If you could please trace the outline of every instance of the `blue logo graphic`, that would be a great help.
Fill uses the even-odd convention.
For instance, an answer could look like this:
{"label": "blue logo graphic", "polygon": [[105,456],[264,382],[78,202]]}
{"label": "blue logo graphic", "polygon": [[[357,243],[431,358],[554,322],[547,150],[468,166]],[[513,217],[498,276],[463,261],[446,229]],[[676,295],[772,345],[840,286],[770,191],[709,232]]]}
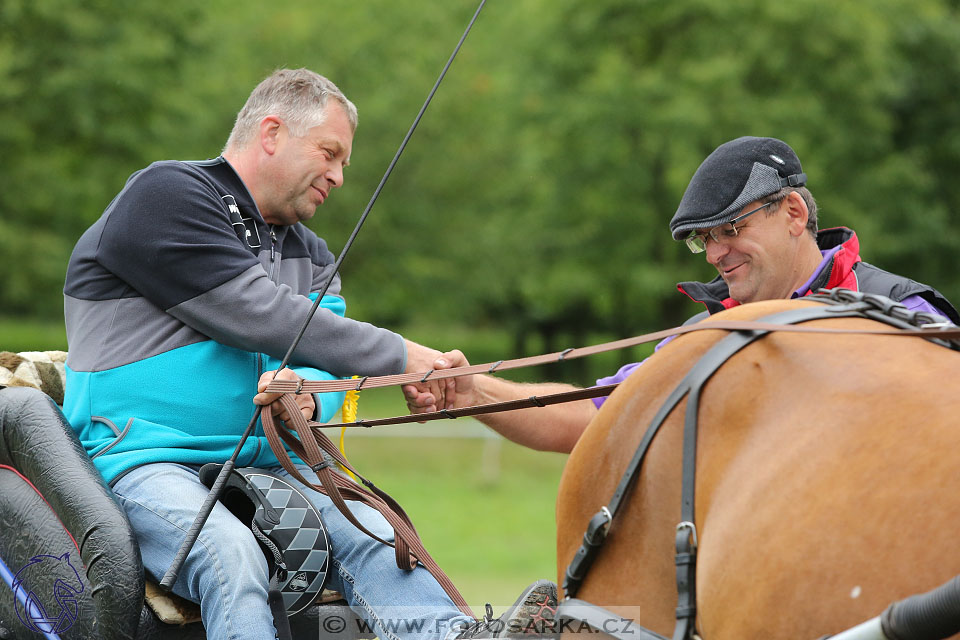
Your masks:
{"label": "blue logo graphic", "polygon": [[[43,555],[35,556],[15,574],[12,586],[15,595],[17,616],[28,629],[40,633],[60,633],[69,629],[76,621],[79,611],[77,596],[83,592],[84,586],[79,574],[70,561],[70,554],[66,553],[61,556]],[[49,580],[52,570],[59,568],[58,573],[66,573],[67,579],[54,578],[53,595],[56,605],[54,610],[48,612],[47,607],[50,603],[43,603],[30,586],[43,583],[45,578]],[[66,568],[57,566],[64,563]]]}

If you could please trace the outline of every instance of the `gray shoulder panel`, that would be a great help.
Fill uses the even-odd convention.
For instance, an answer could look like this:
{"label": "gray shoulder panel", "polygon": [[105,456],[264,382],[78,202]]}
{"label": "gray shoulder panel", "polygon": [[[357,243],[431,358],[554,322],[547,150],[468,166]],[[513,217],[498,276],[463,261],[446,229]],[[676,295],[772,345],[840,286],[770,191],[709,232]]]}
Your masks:
{"label": "gray shoulder panel", "polygon": [[[169,313],[200,332],[224,344],[248,351],[263,352],[281,359],[293,341],[310,310],[312,303],[306,296],[297,294],[287,285],[273,283],[259,264],[221,285],[169,309]],[[403,338],[393,332],[351,319],[341,317],[321,307],[312,320],[294,356],[295,364],[317,367],[338,375],[387,375],[402,371],[405,358]]]}
{"label": "gray shoulder panel", "polygon": [[100,301],[91,301],[65,296],[65,317],[68,334],[69,354],[69,366],[76,371],[100,371],[131,363],[184,346],[203,341],[207,338],[161,310],[143,297]]}

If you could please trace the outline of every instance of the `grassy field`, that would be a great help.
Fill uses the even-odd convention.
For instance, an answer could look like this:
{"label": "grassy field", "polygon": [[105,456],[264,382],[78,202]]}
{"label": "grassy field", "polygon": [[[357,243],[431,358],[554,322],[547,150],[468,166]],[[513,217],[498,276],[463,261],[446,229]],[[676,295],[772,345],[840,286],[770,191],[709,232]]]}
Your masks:
{"label": "grassy field", "polygon": [[0,316],[0,350],[14,352],[40,350],[66,350],[67,344],[65,329],[62,321],[47,321]]}

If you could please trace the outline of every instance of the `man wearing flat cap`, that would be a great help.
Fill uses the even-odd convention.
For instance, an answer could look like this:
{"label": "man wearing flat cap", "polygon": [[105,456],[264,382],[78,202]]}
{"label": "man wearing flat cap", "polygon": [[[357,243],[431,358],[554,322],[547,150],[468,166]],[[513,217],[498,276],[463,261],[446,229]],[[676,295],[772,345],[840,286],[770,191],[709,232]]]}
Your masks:
{"label": "man wearing flat cap", "polygon": [[721,145],[703,161],[691,180],[669,225],[674,239],[683,239],[693,253],[705,253],[707,261],[720,273],[711,283],[683,282],[677,287],[692,299],[705,304],[709,313],[758,300],[799,298],[822,288],[842,288],[884,295],[912,310],[931,312],[960,323],[960,317],[948,301],[933,288],[880,269],[860,260],[858,239],[852,230],[842,227],[818,231],[816,202],[806,186],[807,178],[794,151],[783,141],[773,138],[741,137]]}
{"label": "man wearing flat cap", "polygon": [[[706,158],[694,174],[669,225],[674,239],[684,241],[693,253],[704,253],[707,261],[717,269],[719,275],[709,283],[683,282],[677,288],[695,301],[705,304],[706,310],[690,319],[688,323],[739,304],[764,300],[800,298],[823,288],[843,288],[886,296],[912,310],[936,314],[960,325],[959,312],[935,289],[861,261],[856,233],[845,227],[818,230],[816,202],[806,186],[807,177],[795,152],[784,142],[775,138],[741,137],[721,145]],[[605,398],[598,398],[542,408],[490,414],[478,418],[507,438],[536,449],[569,452]],[[487,376],[471,376],[457,379],[457,407],[519,399],[573,390],[572,386],[554,383],[522,384]],[[404,389],[411,412],[418,413],[433,404],[433,398],[410,387]],[[468,364],[459,350],[442,355],[435,364],[437,369]],[[615,375],[597,380],[598,384],[617,384],[643,363],[634,363],[621,368]]]}

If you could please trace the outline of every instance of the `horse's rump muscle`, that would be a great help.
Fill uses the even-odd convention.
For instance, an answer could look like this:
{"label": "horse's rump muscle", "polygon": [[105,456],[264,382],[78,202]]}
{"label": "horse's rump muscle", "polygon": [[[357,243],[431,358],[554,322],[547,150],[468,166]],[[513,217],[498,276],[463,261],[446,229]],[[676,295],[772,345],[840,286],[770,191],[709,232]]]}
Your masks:
{"label": "horse's rump muscle", "polygon": [[[960,561],[952,546],[956,489],[960,484],[960,429],[954,428],[960,401],[950,386],[960,373],[960,355],[919,338],[774,333],[750,345],[722,366],[704,388],[700,406],[695,515],[700,544],[697,573],[698,629],[706,640],[757,638],[814,638],[841,630],[880,613],[891,601],[932,588],[960,572]],[[684,399],[652,442],[638,479],[577,597],[624,614],[639,624],[668,636],[673,628],[676,599],[673,532],[680,517],[680,465]],[[726,331],[684,335],[660,350],[612,395],[571,454],[561,482],[557,508],[559,572],[563,572],[580,543],[587,521],[610,497],[654,413],[696,360]],[[723,314],[726,319],[753,319],[810,301],[774,301],[739,307]],[[816,321],[849,328],[877,324],[867,319]]]}

